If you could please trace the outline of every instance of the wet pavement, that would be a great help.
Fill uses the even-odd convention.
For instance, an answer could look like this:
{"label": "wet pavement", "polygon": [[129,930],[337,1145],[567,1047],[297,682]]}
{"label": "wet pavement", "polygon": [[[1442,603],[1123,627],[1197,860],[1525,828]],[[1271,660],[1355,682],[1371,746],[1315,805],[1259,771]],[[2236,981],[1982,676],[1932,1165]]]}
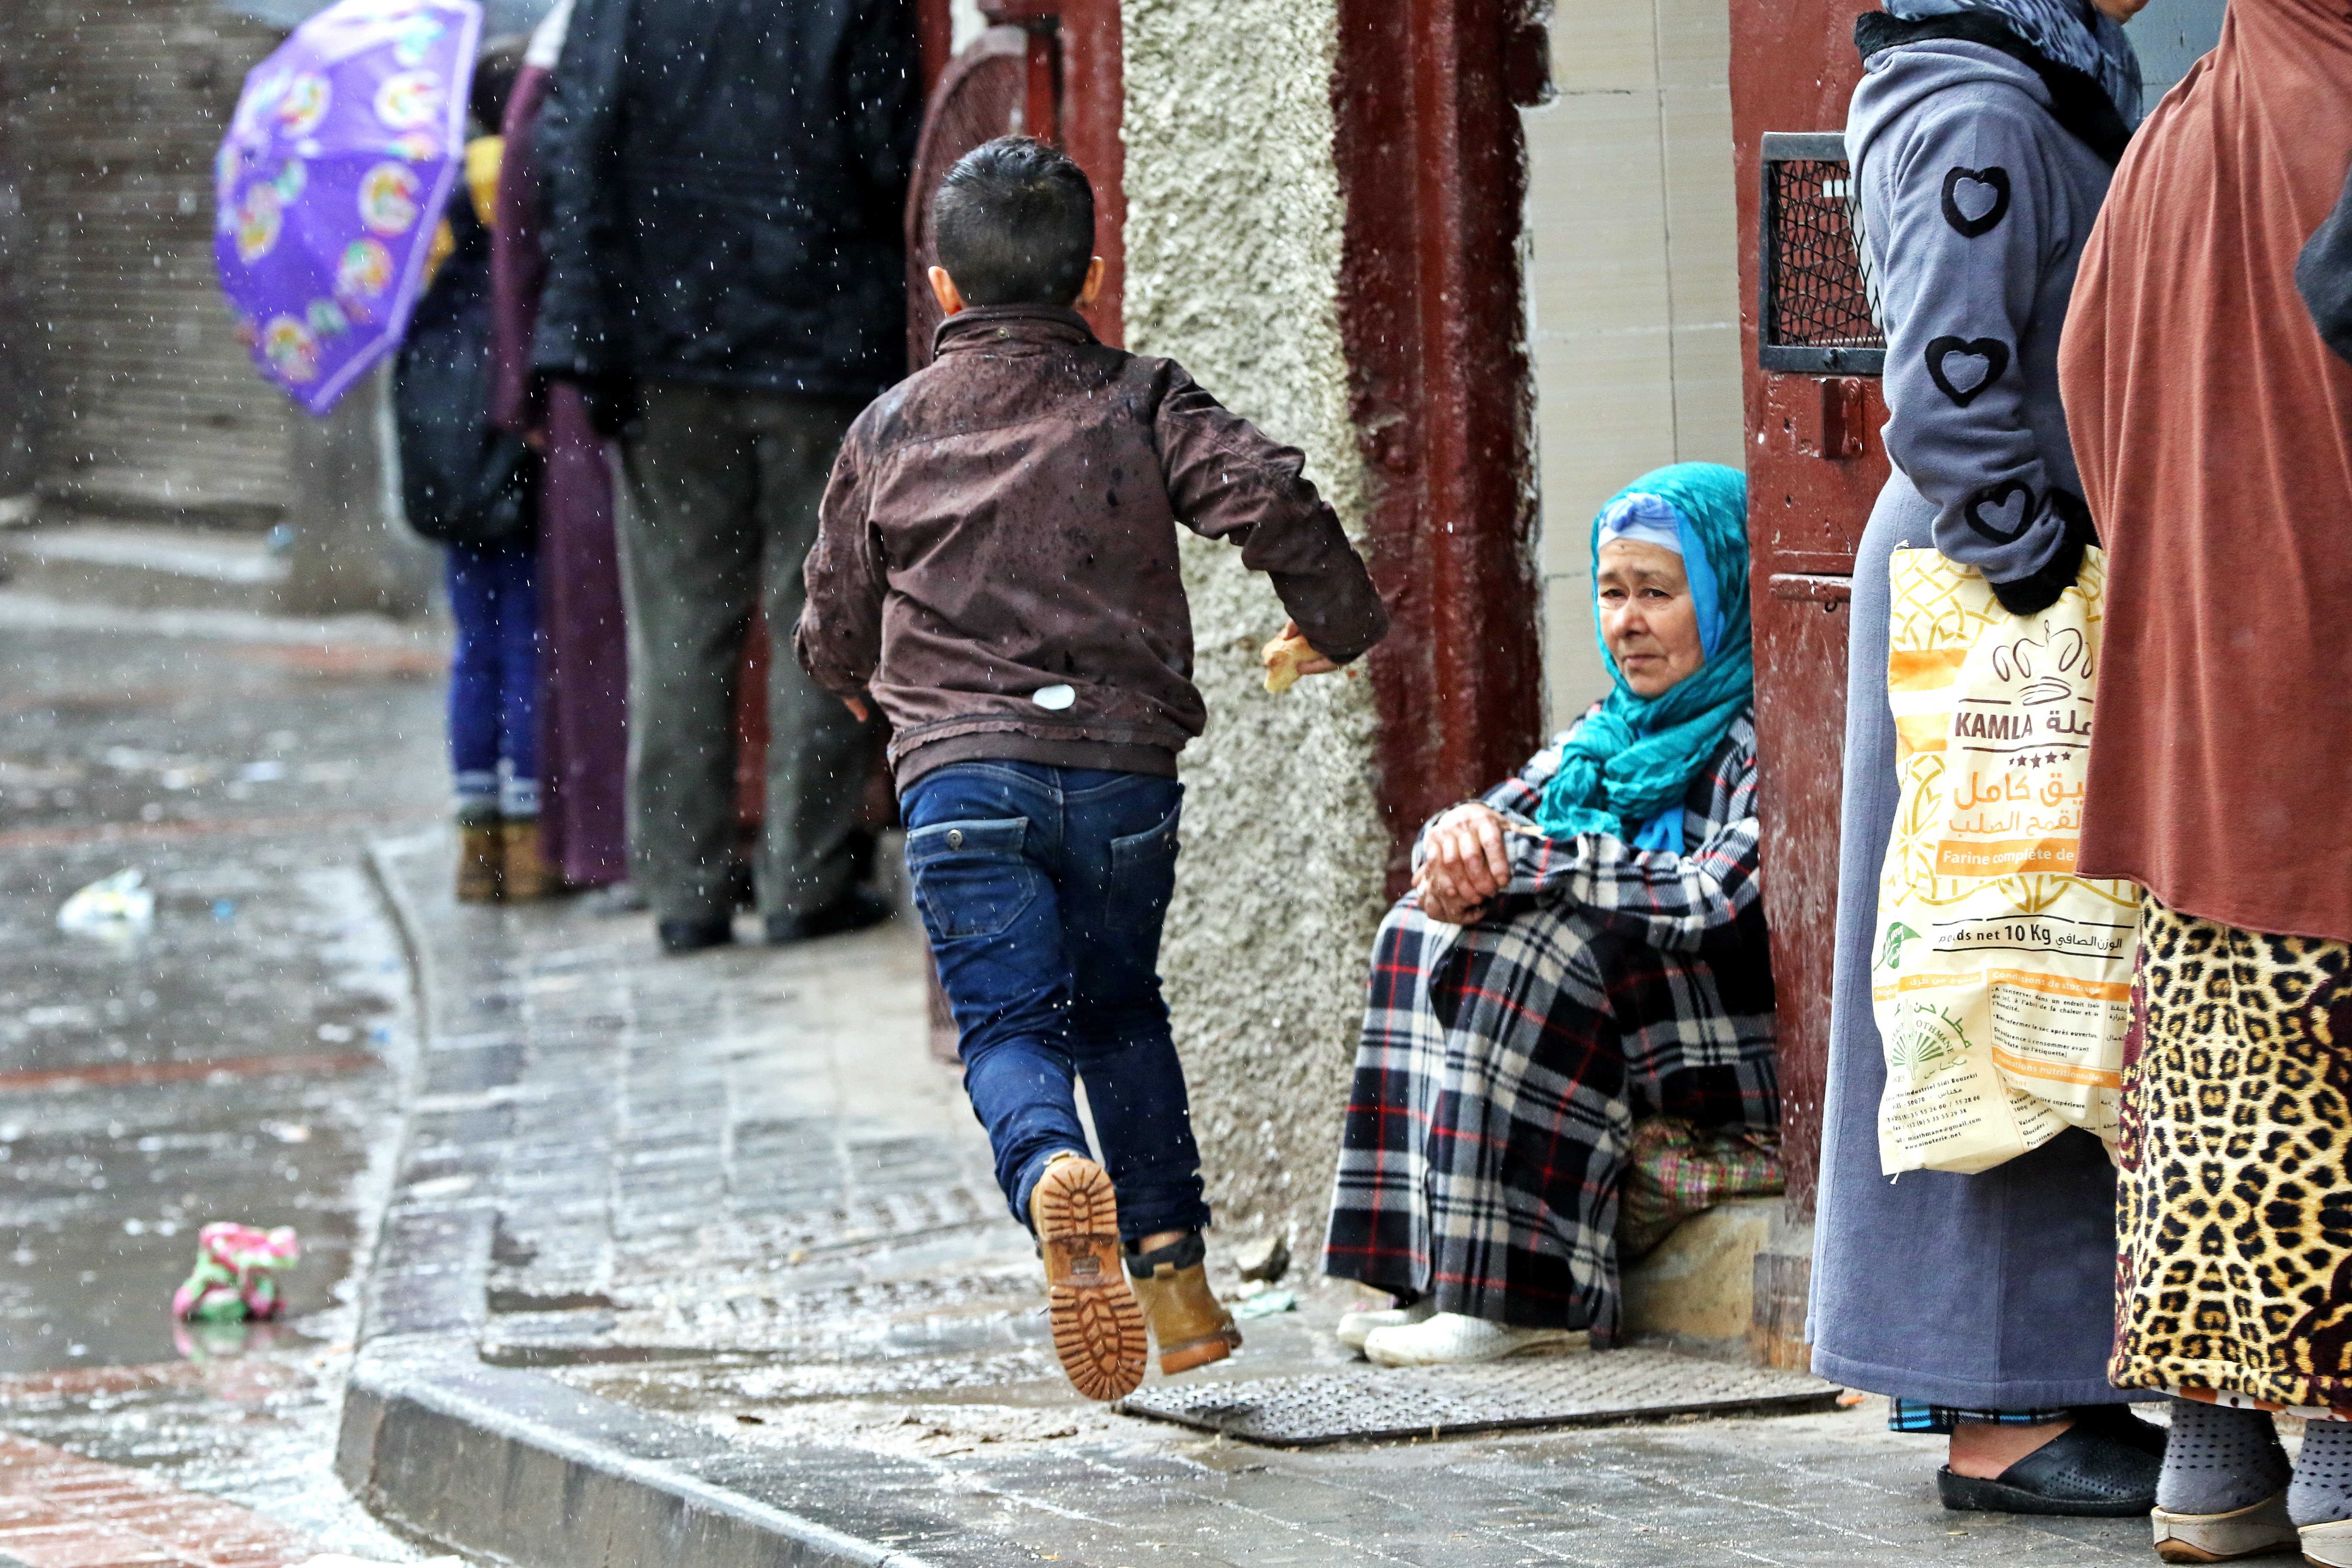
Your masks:
{"label": "wet pavement", "polygon": [[[429,636],[375,620],[312,626],[238,615],[141,615],[0,591],[0,1428],[253,1506],[326,1544],[390,1561],[417,1555],[360,1512],[331,1476],[331,1443],[355,1323],[356,1281],[388,1184],[401,1073],[415,1043],[409,968],[363,857],[369,839],[441,815],[440,658]],[[196,1227],[216,1218],[298,1226],[305,1247],[281,1324],[192,1333],[173,1323],[167,1302],[194,1258]],[[79,886],[134,868],[155,897],[152,927],[110,938],[58,930],[58,907]]]}
{"label": "wet pavement", "polygon": [[[599,1440],[623,1447],[601,1472],[624,1488],[670,1474],[677,1492],[856,1537],[828,1563],[903,1552],[921,1563],[1582,1564],[2063,1564],[2148,1561],[2145,1522],[1948,1515],[1933,1499],[1938,1439],[1887,1434],[1875,1400],[1824,1415],[1689,1421],[1285,1451],[1139,1418],[1079,1401],[1055,1367],[1028,1238],[1005,1213],[953,1070],[929,1057],[920,949],[911,922],[782,952],[751,945],[664,960],[643,920],[601,917],[578,902],[494,910],[450,902],[436,656],[412,635],[365,623],[309,631],[228,616],[68,614],[0,594],[0,1431],[252,1508],[302,1540],[388,1562],[424,1552],[356,1508],[333,1462],[357,1342],[392,1361],[457,1352],[489,1405],[446,1400],[436,1496],[536,1472],[511,1441],[498,1466],[467,1458],[466,1419],[509,1417],[590,1462]],[[176,1335],[163,1306],[208,1218],[299,1226],[308,1246],[286,1324],[245,1335]],[[1249,1320],[1245,1352],[1196,1384],[1360,1367],[1330,1333],[1354,1291],[1292,1277],[1296,1308]],[[78,886],[131,867],[157,894],[152,931],[117,942],[61,933],[55,910]],[[527,1497],[509,1542],[572,1521],[568,1489]],[[1240,1287],[1221,1238],[1211,1258],[1223,1289]]]}
{"label": "wet pavement", "polygon": [[[2067,1564],[2149,1561],[2146,1521],[1951,1515],[1934,1498],[1941,1439],[1886,1433],[1879,1400],[1813,1415],[1691,1421],[1297,1450],[1253,1446],[1124,1415],[1076,1398],[1054,1364],[1034,1255],[987,1181],[985,1147],[947,1068],[927,1056],[919,948],[910,921],[783,952],[747,946],[666,961],[637,927],[554,906],[499,918],[447,904],[437,834],[386,845],[381,860],[425,963],[422,1086],[392,1212],[421,1242],[413,1279],[394,1258],[370,1306],[394,1340],[412,1328],[463,1335],[467,1354],[591,1396],[576,1405],[501,1384],[541,1422],[576,1413],[578,1443],[627,1427],[614,1406],[656,1421],[612,1468],[671,1455],[683,1476],[927,1562],[1144,1563],[1685,1564],[1727,1560],[1790,1564]],[[1361,1367],[1330,1332],[1354,1290],[1291,1278],[1297,1309],[1248,1321],[1243,1354],[1191,1380],[1206,1383]],[[1230,1257],[1213,1241],[1212,1269],[1228,1292],[1240,1287]]]}

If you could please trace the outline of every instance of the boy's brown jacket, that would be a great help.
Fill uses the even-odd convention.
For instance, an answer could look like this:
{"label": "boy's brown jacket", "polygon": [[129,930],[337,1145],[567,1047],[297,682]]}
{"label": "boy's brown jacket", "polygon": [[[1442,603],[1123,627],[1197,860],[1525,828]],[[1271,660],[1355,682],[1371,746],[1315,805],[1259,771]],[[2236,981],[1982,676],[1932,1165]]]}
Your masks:
{"label": "boy's brown jacket", "polygon": [[1339,663],[1358,658],[1385,634],[1388,617],[1360,559],[1302,470],[1303,458],[1222,407],[1173,363],[1105,347],[1071,310],[982,306],[952,317],[940,328],[937,361],[869,405],[849,429],[823,504],[819,538],[804,566],[808,598],[794,637],[799,662],[819,684],[843,696],[871,692],[895,728],[891,756],[900,788],[945,762],[992,757],[1171,774],[1174,755],[1205,723],[1174,525],[1240,545],[1246,567],[1264,572],[1313,647]]}

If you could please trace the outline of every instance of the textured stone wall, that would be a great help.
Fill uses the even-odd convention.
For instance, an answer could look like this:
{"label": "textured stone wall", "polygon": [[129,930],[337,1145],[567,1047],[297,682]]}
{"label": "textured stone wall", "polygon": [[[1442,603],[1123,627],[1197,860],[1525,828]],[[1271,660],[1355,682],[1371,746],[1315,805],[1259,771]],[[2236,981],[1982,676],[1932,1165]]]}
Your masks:
{"label": "textured stone wall", "polygon": [[[1186,572],[1211,725],[1181,760],[1187,791],[1184,847],[1163,963],[1223,1241],[1269,1227],[1288,1227],[1295,1249],[1320,1241],[1370,938],[1381,913],[1384,839],[1373,800],[1375,718],[1370,680],[1311,678],[1280,699],[1263,693],[1256,651],[1285,618],[1268,584],[1244,572],[1232,547],[1187,540]],[[1127,333],[1131,349],[1175,357],[1223,402],[1307,454],[1307,471],[1356,533],[1361,526],[1366,481],[1348,416],[1347,376],[1336,303],[1342,237],[1342,202],[1332,154],[1333,0],[1125,0]]]}

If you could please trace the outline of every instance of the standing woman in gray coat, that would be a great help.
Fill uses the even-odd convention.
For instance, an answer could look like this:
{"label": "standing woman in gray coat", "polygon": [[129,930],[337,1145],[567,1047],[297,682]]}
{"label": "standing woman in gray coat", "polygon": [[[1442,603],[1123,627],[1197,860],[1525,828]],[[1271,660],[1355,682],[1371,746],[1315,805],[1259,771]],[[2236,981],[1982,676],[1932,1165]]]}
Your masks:
{"label": "standing woman in gray coat", "polygon": [[1875,1121],[1885,1072],[1868,984],[1881,871],[1897,798],[1894,731],[1885,687],[1891,552],[1928,545],[1981,572],[2012,614],[2039,613],[2073,583],[2092,533],[2060,402],[2056,355],[2077,263],[2139,108],[2138,64],[2119,26],[2145,0],[1895,0],[1855,26],[1865,67],[1844,133],[1886,339],[1885,442],[1895,469],[1876,504],[1855,560],[1832,1029],[1809,1337],[1820,1375],[1892,1397],[1895,1428],[1950,1434],[1949,1462],[1937,1478],[1946,1507],[2053,1514],[2139,1514],[2152,1507],[2161,1434],[2131,1415],[2105,1374],[2114,1326],[2114,1172],[2097,1139],[2072,1129],[2031,1153],[1976,1176],[1915,1171],[1892,1183],[1880,1171]]}

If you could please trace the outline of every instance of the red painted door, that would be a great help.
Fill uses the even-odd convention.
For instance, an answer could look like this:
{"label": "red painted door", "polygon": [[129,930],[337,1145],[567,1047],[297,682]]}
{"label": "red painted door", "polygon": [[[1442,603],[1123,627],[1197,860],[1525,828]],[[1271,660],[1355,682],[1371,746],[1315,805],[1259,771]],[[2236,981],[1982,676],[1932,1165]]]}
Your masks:
{"label": "red painted door", "polygon": [[1810,1219],[1815,1193],[1828,1036],[1842,780],[1848,614],[1854,547],[1888,468],[1878,435],[1886,415],[1876,377],[1765,370],[1759,351],[1764,134],[1840,131],[1861,66],[1852,40],[1855,7],[1847,0],[1732,0],[1731,79],[1742,250],[1743,335],[1759,748],[1765,781],[1763,881],[1779,993],[1780,1056],[1790,1218]]}

